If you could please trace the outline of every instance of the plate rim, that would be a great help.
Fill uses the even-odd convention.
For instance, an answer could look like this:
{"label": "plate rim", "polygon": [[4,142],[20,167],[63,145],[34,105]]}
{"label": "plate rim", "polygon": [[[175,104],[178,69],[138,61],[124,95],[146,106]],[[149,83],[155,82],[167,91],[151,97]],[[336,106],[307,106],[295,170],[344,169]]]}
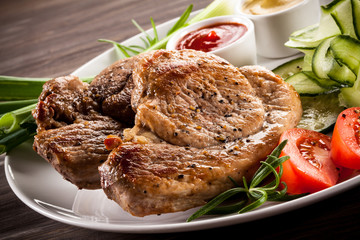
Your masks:
{"label": "plate rim", "polygon": [[[255,210],[248,213],[227,215],[218,217],[203,219],[198,219],[191,222],[187,222],[147,224],[142,224],[132,223],[132,224],[100,222],[78,217],[72,217],[52,211],[38,204],[21,190],[17,184],[11,169],[11,153],[5,155],[4,164],[5,173],[7,181],[10,187],[15,194],[22,202],[33,210],[48,218],[67,224],[88,229],[111,232],[132,233],[142,234],[149,233],[161,233],[184,232],[200,230],[221,227],[248,222],[273,216],[307,206],[338,194],[356,186],[360,184],[360,175],[354,177],[324,190],[303,197],[279,204]],[[114,51],[114,46],[91,59],[70,74],[76,74],[82,71],[95,62]],[[178,17],[157,25],[157,30],[168,31],[163,29],[169,26],[176,21]],[[123,44],[127,44],[135,39],[139,39],[144,33],[139,33],[121,42]],[[198,13],[201,9],[191,13],[191,16]],[[145,32],[151,33],[153,29],[149,29]],[[20,146],[14,149],[21,148]]]}
{"label": "plate rim", "polygon": [[200,219],[189,222],[146,224],[130,223],[132,224],[115,223],[111,223],[99,221],[92,221],[88,219],[79,217],[72,217],[52,211],[38,204],[21,191],[21,188],[18,188],[15,180],[11,171],[11,156],[6,154],[4,165],[6,178],[12,190],[20,200],[33,210],[49,218],[66,224],[89,229],[111,232],[132,233],[161,233],[184,232],[208,229],[221,227],[248,222],[269,217],[301,208],[328,198],[341,193],[360,184],[360,175],[354,177],[329,188],[323,190],[300,198],[259,209],[241,214],[234,214],[205,219]]}

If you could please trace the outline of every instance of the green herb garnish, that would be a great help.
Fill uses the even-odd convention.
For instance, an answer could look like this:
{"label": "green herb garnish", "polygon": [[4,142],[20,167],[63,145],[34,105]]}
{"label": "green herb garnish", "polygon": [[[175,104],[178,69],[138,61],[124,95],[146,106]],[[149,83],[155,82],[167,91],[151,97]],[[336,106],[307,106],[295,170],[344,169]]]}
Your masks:
{"label": "green herb garnish", "polygon": [[151,23],[154,37],[152,37],[134,20],[131,21],[139,31],[144,34],[145,38],[141,37],[140,38],[144,44],[145,47],[136,45],[126,46],[114,41],[105,39],[99,39],[98,42],[105,42],[112,43],[118,56],[120,59],[125,58],[131,57],[133,55],[137,55],[141,53],[146,51],[158,49],[165,48],[167,42],[172,34],[181,28],[185,26],[187,20],[192,10],[193,5],[189,5],[189,6],[180,17],[179,19],[168,32],[165,38],[159,40],[156,26],[153,18],[150,18]]}
{"label": "green herb garnish", "polygon": [[188,6],[178,20],[168,32],[164,38],[160,39],[157,32],[156,26],[154,22],[153,18],[150,18],[151,23],[154,37],[152,37],[134,20],[131,22],[138,28],[140,32],[144,34],[145,38],[140,38],[144,44],[144,46],[134,45],[130,46],[126,46],[112,40],[103,39],[99,39],[98,41],[111,43],[114,47],[117,54],[120,59],[130,57],[133,55],[136,55],[143,52],[160,49],[164,49],[168,41],[175,32],[182,28],[200,21],[208,18],[213,17],[224,15],[228,15],[233,13],[233,2],[228,0],[215,0],[210,4],[203,10],[198,14],[188,21],[188,19],[192,10],[193,6],[192,4]]}
{"label": "green herb garnish", "polygon": [[[33,109],[36,107],[37,99],[42,90],[42,85],[52,78],[32,78],[24,77],[4,76],[0,76],[0,154],[7,152],[24,141],[30,138],[36,134],[36,124],[34,119],[31,114]],[[85,82],[91,82],[94,77],[88,77],[79,79]]]}
{"label": "green herb garnish", "polygon": [[[42,91],[42,87],[44,83],[53,78],[36,78],[26,77],[10,76],[0,75],[0,101],[26,100],[31,99],[37,99]],[[79,79],[85,82],[91,82],[94,77],[87,77]]]}
{"label": "green herb garnish", "polygon": [[[243,176],[243,187],[236,183],[233,179],[229,177],[236,187],[230,189],[220,194],[214,198],[187,219],[187,223],[205,214],[226,214],[238,212],[240,214],[257,208],[267,201],[280,201],[289,200],[303,196],[305,194],[293,195],[287,195],[287,187],[285,183],[281,182],[283,186],[282,190],[279,190],[280,180],[283,170],[282,163],[290,158],[287,156],[279,157],[282,150],[288,141],[286,139],[276,147],[271,154],[267,157],[266,161],[261,162],[261,165],[254,175],[249,184]],[[221,203],[236,195],[240,195],[240,200],[234,204],[219,206]],[[271,174],[273,174],[274,178],[271,182],[260,185]]]}

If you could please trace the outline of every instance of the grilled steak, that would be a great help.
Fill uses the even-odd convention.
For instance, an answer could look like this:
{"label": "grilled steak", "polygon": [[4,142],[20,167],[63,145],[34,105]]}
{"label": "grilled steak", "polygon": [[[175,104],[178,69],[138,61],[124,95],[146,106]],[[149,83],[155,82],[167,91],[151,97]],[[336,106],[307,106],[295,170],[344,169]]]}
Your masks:
{"label": "grilled steak", "polygon": [[38,152],[38,154],[51,163],[54,168],[67,180],[71,182],[80,188],[93,189],[100,188],[100,179],[97,167],[107,159],[109,152],[104,145],[105,138],[110,134],[122,134],[123,125],[107,116],[98,119],[89,121],[81,120],[71,124],[61,127],[41,132],[35,136],[33,148]]}
{"label": "grilled steak", "polygon": [[131,126],[134,124],[134,118],[135,114],[131,106],[130,99],[131,101],[131,92],[133,88],[132,73],[135,64],[146,54],[142,54],[137,56],[118,61],[102,71],[91,83],[89,87],[93,99],[95,99],[101,107],[101,112],[106,115],[118,120]]}
{"label": "grilled steak", "polygon": [[53,165],[55,169],[71,182],[81,188],[95,189],[101,187],[98,166],[106,160],[110,151],[106,150],[103,142],[109,134],[121,135],[124,127],[133,125],[135,115],[131,108],[130,100],[132,85],[132,70],[135,64],[142,56],[138,56],[117,62],[105,69],[89,84],[81,82],[76,76],[69,76],[57,78],[45,83],[36,108],[33,115],[36,120],[38,128],[34,143],[34,148],[39,154]]}
{"label": "grilled steak", "polygon": [[211,198],[232,186],[229,176],[238,181],[244,176],[249,177],[277,144],[281,133],[286,129],[294,127],[300,119],[302,111],[298,94],[288,84],[271,72],[261,67],[254,66],[237,69],[224,60],[214,55],[190,50],[172,51],[160,50],[145,57],[137,63],[133,72],[134,87],[131,99],[132,106],[136,113],[134,127],[124,131],[123,142],[110,153],[107,161],[99,167],[102,187],[109,198],[115,201],[126,210],[136,216],[180,211],[201,205]]}

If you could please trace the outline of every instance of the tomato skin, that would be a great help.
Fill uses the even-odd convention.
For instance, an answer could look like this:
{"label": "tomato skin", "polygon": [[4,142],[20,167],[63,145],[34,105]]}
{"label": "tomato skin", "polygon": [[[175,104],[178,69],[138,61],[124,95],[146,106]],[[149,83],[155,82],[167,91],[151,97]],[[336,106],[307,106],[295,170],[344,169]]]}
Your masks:
{"label": "tomato skin", "polygon": [[335,163],[339,165],[347,168],[356,169],[360,169],[360,148],[356,138],[355,132],[357,127],[360,116],[360,107],[356,107],[352,108],[349,108],[340,113],[337,119],[334,129],[331,144],[331,157]]}
{"label": "tomato skin", "polygon": [[[283,163],[283,174],[280,180],[286,183],[288,188],[287,191],[290,194],[311,193],[319,191],[332,186],[336,184],[339,177],[339,173],[335,165],[332,161],[329,154],[330,150],[331,140],[329,136],[313,131],[302,129],[298,129],[294,128],[284,132],[280,138],[280,143],[287,138],[288,141],[281,154],[281,156],[288,156],[291,158]],[[307,141],[315,144],[313,145],[306,145]],[[310,150],[304,153],[303,147]],[[313,164],[309,159],[315,159]]]}

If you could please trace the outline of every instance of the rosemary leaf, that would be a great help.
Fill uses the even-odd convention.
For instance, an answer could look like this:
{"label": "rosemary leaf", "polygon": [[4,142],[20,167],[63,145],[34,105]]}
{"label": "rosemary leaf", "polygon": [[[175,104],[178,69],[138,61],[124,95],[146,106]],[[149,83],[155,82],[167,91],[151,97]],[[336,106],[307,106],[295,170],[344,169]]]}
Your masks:
{"label": "rosemary leaf", "polygon": [[[268,200],[275,201],[290,200],[304,195],[292,196],[288,196],[286,192],[287,191],[287,187],[285,183],[280,183],[280,179],[282,172],[282,164],[290,157],[284,156],[279,158],[281,152],[287,142],[286,140],[279,144],[261,165],[254,175],[250,183],[247,183],[246,178],[242,177],[244,187],[240,187],[230,176],[229,178],[234,184],[236,187],[228,190],[215,197],[186,220],[189,222],[205,214],[226,214],[235,212],[242,213],[256,209]],[[217,206],[236,194],[241,192],[246,194],[242,195],[247,196],[247,200],[243,198],[238,203],[222,206]],[[274,179],[269,183],[259,186],[271,173]],[[278,190],[280,184],[284,185],[282,189]]]}
{"label": "rosemary leaf", "polygon": [[233,196],[236,194],[243,192],[245,192],[247,191],[243,188],[239,187],[237,188],[233,188],[226,191],[214,198],[196,212],[187,219],[187,222],[189,222],[203,215],[208,213],[208,212],[216,207],[224,201]]}
{"label": "rosemary leaf", "polygon": [[273,168],[270,164],[266,162],[262,162],[262,164],[265,164],[270,170],[274,175],[275,176],[275,180],[269,184],[268,184],[261,188],[268,191],[272,191],[276,190],[279,185],[280,181],[280,177],[278,173],[276,172],[275,168]]}
{"label": "rosemary leaf", "polygon": [[[280,165],[285,161],[288,159],[288,155],[281,158],[278,158],[280,155],[282,149],[283,149],[287,142],[287,140],[286,140],[282,142],[272,151],[272,152],[268,157],[266,161],[268,163],[274,168],[278,167]],[[251,187],[254,187],[261,183],[271,172],[271,171],[268,165],[262,164],[256,172],[253,177],[251,181]]]}
{"label": "rosemary leaf", "polygon": [[205,214],[211,215],[228,214],[229,214],[233,213],[238,212],[244,207],[245,207],[248,201],[247,200],[243,200],[238,202],[237,203],[223,206],[218,206],[214,208]]}
{"label": "rosemary leaf", "polygon": [[253,210],[257,208],[267,201],[267,192],[264,190],[257,189],[255,190],[259,193],[261,193],[261,197],[254,201],[250,204],[242,208],[238,213],[244,213]]}

